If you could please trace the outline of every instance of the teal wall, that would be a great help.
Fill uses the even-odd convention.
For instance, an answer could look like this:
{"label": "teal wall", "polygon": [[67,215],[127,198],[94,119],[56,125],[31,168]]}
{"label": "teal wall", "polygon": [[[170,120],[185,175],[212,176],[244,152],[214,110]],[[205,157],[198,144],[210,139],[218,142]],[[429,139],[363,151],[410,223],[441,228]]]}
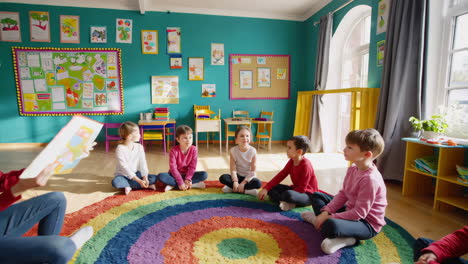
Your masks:
{"label": "teal wall", "polygon": [[[177,119],[177,124],[186,124],[193,127],[193,105],[210,105],[213,110],[221,109],[223,118],[230,116],[233,109],[249,111],[252,116],[258,116],[260,110],[274,111],[273,140],[285,140],[293,134],[297,91],[313,90],[318,27],[313,27],[313,23],[326,13],[334,10],[347,1],[334,0],[306,22],[190,14],[157,12],[146,12],[143,16],[137,11],[66,7],[4,3],[0,3],[0,11],[20,12],[22,43],[0,42],[0,126],[4,128],[0,134],[0,143],[31,142],[47,142],[70,120],[69,116],[29,117],[19,116],[13,72],[11,46],[38,47],[79,48],[122,48],[122,60],[125,112],[122,116],[90,116],[96,121],[107,122],[138,121],[140,112],[147,112],[159,105],[151,105],[150,80],[152,75],[179,75],[180,104],[167,104],[171,112],[171,117]],[[289,100],[229,100],[229,77],[228,54],[287,54],[291,56],[291,87]],[[335,14],[334,29],[350,8],[359,4],[366,4],[372,7],[372,23],[369,71],[369,87],[380,87],[381,68],[376,68],[376,42],[383,38],[385,34],[375,35],[375,18],[377,14],[378,0],[357,0]],[[28,11],[49,11],[51,20],[51,42],[30,42]],[[184,69],[169,69],[169,57],[166,53],[165,27],[182,27],[182,49],[184,61]],[[80,15],[80,44],[61,44],[59,37],[59,15]],[[140,29],[159,30],[159,55],[141,54]],[[133,44],[115,43],[115,18],[124,18],[133,19]],[[205,81],[188,81],[187,57],[205,57]],[[210,43],[225,43],[226,62],[224,66],[210,66]],[[91,44],[89,40],[89,29],[91,25],[108,26],[108,44]],[[216,83],[217,98],[201,98],[201,87],[202,83]]]}

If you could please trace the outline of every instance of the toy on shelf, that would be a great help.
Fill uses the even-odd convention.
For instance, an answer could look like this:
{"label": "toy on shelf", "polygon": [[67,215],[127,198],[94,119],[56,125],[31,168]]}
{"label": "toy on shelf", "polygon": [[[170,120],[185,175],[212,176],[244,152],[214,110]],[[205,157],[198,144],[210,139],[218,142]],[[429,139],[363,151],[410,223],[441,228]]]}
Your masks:
{"label": "toy on shelf", "polygon": [[154,110],[154,119],[157,120],[168,120],[170,119],[170,115],[169,108],[167,107],[156,107]]}

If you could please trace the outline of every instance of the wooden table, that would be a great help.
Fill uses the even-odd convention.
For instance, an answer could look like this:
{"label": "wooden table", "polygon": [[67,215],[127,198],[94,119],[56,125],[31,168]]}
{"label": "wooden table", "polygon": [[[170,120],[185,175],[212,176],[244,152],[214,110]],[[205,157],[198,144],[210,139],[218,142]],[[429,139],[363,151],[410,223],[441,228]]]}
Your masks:
{"label": "wooden table", "polygon": [[[219,134],[219,150],[221,154],[222,152],[222,142],[221,123],[221,119],[195,119],[195,129],[196,145],[198,148],[198,133],[201,132],[218,132]],[[207,134],[207,147],[208,149],[209,138]]]}
{"label": "wooden table", "polygon": [[[265,129],[269,129],[270,133],[269,136],[268,149],[271,150],[272,132],[272,125],[275,121],[270,120],[266,121],[261,121],[252,119],[251,122],[253,124],[257,124],[257,129],[256,134],[258,134],[258,129],[259,125],[264,125],[266,126]],[[261,142],[260,138],[258,144],[262,143]],[[259,145],[258,146],[259,148]]]}
{"label": "wooden table", "polygon": [[[229,125],[245,125],[249,127],[250,129],[252,123],[250,119],[234,118],[227,118],[223,119],[225,123],[225,128],[226,146],[226,151],[230,151],[228,149],[229,141],[228,136],[229,138]],[[251,139],[253,142],[253,137],[251,134]]]}
{"label": "wooden table", "polygon": [[174,130],[173,145],[175,145],[175,126],[176,122],[173,118],[168,120],[139,120],[138,125],[139,123],[140,129],[140,133],[141,135],[140,142],[144,147],[144,131],[147,130],[162,130],[163,135],[162,139],[163,143],[164,154],[166,154],[166,128],[173,128]]}

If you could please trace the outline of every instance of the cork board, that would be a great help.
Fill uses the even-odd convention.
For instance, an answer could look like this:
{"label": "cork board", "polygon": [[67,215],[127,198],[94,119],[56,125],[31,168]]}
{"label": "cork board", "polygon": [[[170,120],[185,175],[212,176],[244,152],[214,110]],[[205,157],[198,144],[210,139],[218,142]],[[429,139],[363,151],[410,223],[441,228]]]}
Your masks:
{"label": "cork board", "polygon": [[290,55],[272,55],[250,54],[230,54],[229,58],[230,72],[230,100],[247,99],[290,99]]}

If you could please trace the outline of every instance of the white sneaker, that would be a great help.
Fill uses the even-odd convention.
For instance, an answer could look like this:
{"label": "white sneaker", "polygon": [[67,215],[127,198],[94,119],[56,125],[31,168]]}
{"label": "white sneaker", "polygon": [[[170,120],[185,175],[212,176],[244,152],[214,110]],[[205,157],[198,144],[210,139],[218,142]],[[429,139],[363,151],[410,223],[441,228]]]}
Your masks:
{"label": "white sneaker", "polygon": [[233,189],[226,185],[222,188],[223,193],[232,193],[233,191]]}
{"label": "white sneaker", "polygon": [[166,186],[164,190],[164,192],[167,192],[173,189],[174,187],[175,186],[167,185]]}
{"label": "white sneaker", "polygon": [[301,213],[301,216],[303,220],[315,226],[315,224],[316,216],[314,212],[313,212],[307,211],[309,212],[305,212]]}
{"label": "white sneaker", "polygon": [[286,211],[288,211],[294,209],[296,206],[296,204],[283,201],[280,201],[280,202],[279,206],[281,210]]}
{"label": "white sneaker", "polygon": [[[94,232],[93,227],[91,226],[85,226],[77,231],[69,237],[74,243],[75,244],[77,249],[79,249],[93,236]],[[128,188],[132,189],[129,187],[128,187]]]}
{"label": "white sneaker", "polygon": [[200,182],[192,184],[192,188],[199,189],[205,189],[206,187],[205,183],[203,182]]}
{"label": "white sneaker", "polygon": [[128,195],[132,190],[132,188],[130,187],[125,187],[124,190],[125,195]]}
{"label": "white sneaker", "polygon": [[244,193],[248,195],[252,195],[252,196],[256,197],[258,193],[258,190],[256,189],[248,189],[250,190],[245,190]]}
{"label": "white sneaker", "polygon": [[325,238],[321,244],[321,248],[324,253],[328,254],[332,254],[344,247],[353,245],[356,243],[356,239],[353,237],[346,237],[342,238]]}

